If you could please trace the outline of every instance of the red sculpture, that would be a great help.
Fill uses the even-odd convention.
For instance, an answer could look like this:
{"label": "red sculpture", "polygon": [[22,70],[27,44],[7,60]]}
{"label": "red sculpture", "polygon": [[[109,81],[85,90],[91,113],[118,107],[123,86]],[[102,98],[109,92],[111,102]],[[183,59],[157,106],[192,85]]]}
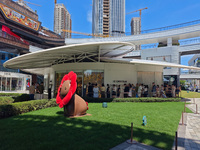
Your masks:
{"label": "red sculpture", "polygon": [[77,75],[72,71],[70,72],[64,76],[58,89],[58,93],[56,99],[56,101],[60,108],[64,107],[64,115],[68,117],[74,117],[79,116],[86,115],[86,111],[88,110],[88,103],[83,99],[75,93],[77,87],[76,78],[77,80]]}

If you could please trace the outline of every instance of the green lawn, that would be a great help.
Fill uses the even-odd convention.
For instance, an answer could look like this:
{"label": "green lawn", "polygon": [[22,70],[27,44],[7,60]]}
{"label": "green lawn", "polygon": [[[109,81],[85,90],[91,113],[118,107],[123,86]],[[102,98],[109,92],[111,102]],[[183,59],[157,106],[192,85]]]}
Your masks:
{"label": "green lawn", "polygon": [[[130,103],[108,103],[108,108],[102,108],[102,104],[98,103],[89,103],[89,108],[88,113],[92,114],[92,116],[88,116],[77,118],[65,118],[63,115],[63,110],[58,107],[54,107],[27,113],[22,115],[0,120],[0,142],[1,140],[0,149],[3,150],[41,150],[39,149],[58,150],[107,150],[121,143],[130,138],[130,125],[132,121],[134,125],[134,139],[143,143],[165,149],[171,149],[174,139],[175,132],[177,129],[179,121],[180,121],[181,113],[184,107],[184,103],[180,102],[145,103]],[[142,126],[142,119],[143,115],[147,115],[147,127]]]}
{"label": "green lawn", "polygon": [[191,92],[190,90],[188,94],[187,91],[181,91],[181,92],[180,96],[184,98],[200,98],[200,93],[196,92]]}

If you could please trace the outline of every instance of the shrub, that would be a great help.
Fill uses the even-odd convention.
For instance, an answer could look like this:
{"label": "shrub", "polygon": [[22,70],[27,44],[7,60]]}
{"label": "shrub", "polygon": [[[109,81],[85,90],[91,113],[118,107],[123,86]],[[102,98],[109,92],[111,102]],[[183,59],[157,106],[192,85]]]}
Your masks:
{"label": "shrub", "polygon": [[14,102],[14,99],[11,97],[0,97],[0,105],[9,104]]}
{"label": "shrub", "polygon": [[163,98],[149,97],[133,98],[97,98],[85,97],[84,100],[88,102],[98,103],[101,102],[177,102],[181,101],[181,98]]}
{"label": "shrub", "polygon": [[5,105],[0,105],[0,118],[4,118],[17,115],[28,112],[40,109],[51,107],[57,106],[56,100],[54,99],[50,100],[45,99],[41,100],[35,100],[23,102],[19,102]]}
{"label": "shrub", "polygon": [[6,96],[15,97],[20,96],[24,93],[0,93],[0,96]]}
{"label": "shrub", "polygon": [[23,94],[16,97],[13,97],[14,101],[14,102],[18,102],[29,101],[30,99],[30,98],[29,94]]}

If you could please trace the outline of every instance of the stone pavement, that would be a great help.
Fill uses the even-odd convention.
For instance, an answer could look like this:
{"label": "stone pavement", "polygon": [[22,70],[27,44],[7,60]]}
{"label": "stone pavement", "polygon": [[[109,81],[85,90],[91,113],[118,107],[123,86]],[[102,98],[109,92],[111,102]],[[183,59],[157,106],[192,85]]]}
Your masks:
{"label": "stone pavement", "polygon": [[[196,103],[198,107],[198,113],[199,113],[200,107],[200,99],[198,98],[190,98],[192,99],[187,99],[187,103],[191,103],[186,105],[189,109],[193,111],[195,113],[184,113],[184,120],[183,118],[184,125],[182,125],[182,118],[181,118],[178,129],[178,150],[200,150],[200,114],[197,114],[196,113]],[[172,149],[175,149],[175,147],[174,145]]]}

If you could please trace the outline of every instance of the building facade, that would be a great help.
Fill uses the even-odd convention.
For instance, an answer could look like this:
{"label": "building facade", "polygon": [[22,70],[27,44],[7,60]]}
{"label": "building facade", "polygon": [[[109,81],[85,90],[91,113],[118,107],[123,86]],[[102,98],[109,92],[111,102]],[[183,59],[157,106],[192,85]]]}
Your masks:
{"label": "building facade", "polygon": [[64,30],[71,30],[71,26],[72,22],[71,20],[71,16],[68,11],[64,5],[65,4],[55,4],[54,13],[54,32],[61,35],[63,37],[67,38],[71,38],[71,33],[67,32],[62,31]]}
{"label": "building facade", "polygon": [[125,33],[125,0],[93,0],[93,4],[92,21],[92,33],[95,34],[105,35],[116,36],[123,36]]}

